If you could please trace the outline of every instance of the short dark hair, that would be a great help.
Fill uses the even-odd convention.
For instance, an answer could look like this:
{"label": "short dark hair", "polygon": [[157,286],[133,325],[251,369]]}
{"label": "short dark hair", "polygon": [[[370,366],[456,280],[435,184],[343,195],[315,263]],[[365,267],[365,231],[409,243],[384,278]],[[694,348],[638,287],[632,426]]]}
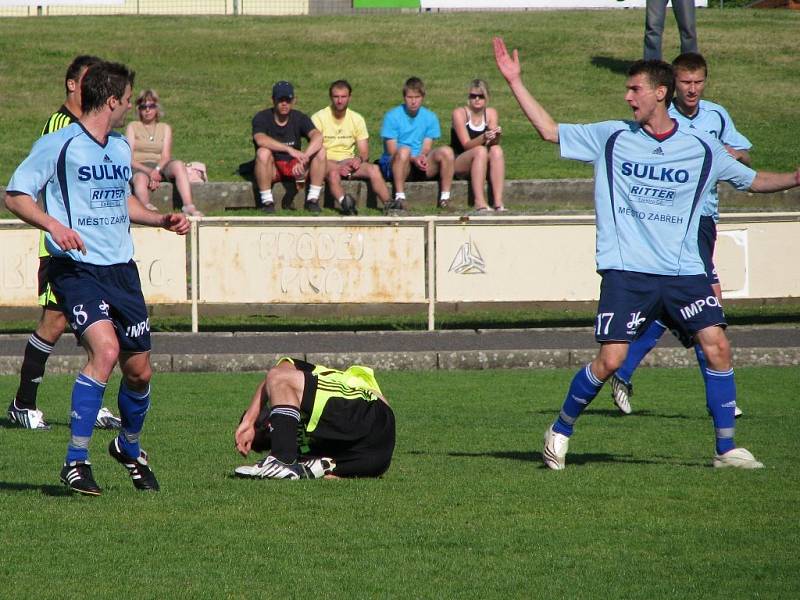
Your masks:
{"label": "short dark hair", "polygon": [[405,97],[409,91],[415,91],[424,97],[426,93],[425,85],[421,79],[417,77],[409,77],[406,81],[403,87],[403,96]]}
{"label": "short dark hair", "polygon": [[67,84],[69,80],[77,81],[83,69],[103,61],[99,57],[91,55],[80,55],[75,57],[71,63],[67,68],[64,82],[65,88],[65,92],[69,94],[69,90]]}
{"label": "short dark hair", "polygon": [[672,65],[674,71],[680,70],[693,71],[703,70],[704,74],[707,75],[708,69],[706,61],[700,53],[688,52],[686,53],[682,53],[673,60]]}
{"label": "short dark hair", "polygon": [[81,109],[84,114],[101,108],[109,98],[115,97],[121,100],[125,93],[126,86],[133,86],[136,73],[121,63],[102,61],[89,68],[82,81],[81,90],[82,96]]}
{"label": "short dark hair", "polygon": [[674,78],[674,71],[671,65],[661,60],[638,60],[632,64],[628,72],[628,77],[632,77],[642,74],[646,75],[651,86],[655,88],[661,86],[666,87],[667,91],[665,98],[665,106],[669,107],[672,101],[675,87]]}
{"label": "short dark hair", "polygon": [[347,88],[348,94],[352,94],[352,88],[348,81],[341,79],[333,82],[329,87],[329,97],[331,96],[334,89]]}

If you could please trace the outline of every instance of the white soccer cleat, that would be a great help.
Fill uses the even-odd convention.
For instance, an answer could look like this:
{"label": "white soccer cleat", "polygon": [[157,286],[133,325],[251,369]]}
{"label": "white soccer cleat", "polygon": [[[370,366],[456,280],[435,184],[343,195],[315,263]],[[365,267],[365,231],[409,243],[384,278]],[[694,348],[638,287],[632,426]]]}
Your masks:
{"label": "white soccer cleat", "polygon": [[624,382],[621,378],[614,374],[611,379],[611,394],[615,404],[618,408],[620,412],[626,415],[631,414],[632,410],[630,403],[630,398],[633,394],[633,389],[632,384]]}
{"label": "white soccer cleat", "polygon": [[546,467],[553,470],[563,470],[565,467],[565,458],[568,450],[569,438],[564,435],[553,431],[551,426],[545,432],[544,437],[543,460]]}
{"label": "white soccer cleat", "polygon": [[715,455],[712,463],[714,468],[723,468],[732,467],[744,469],[757,469],[764,468],[764,464],[760,462],[745,448],[738,447],[719,455]]}
{"label": "white soccer cleat", "polygon": [[308,469],[315,479],[323,478],[326,475],[334,474],[336,464],[333,459],[325,457],[314,458],[310,457],[301,457],[298,462]]}
{"label": "white soccer cleat", "polygon": [[106,407],[101,407],[96,418],[94,427],[98,429],[110,429],[108,430],[120,429],[122,424],[121,419],[117,417]]}
{"label": "white soccer cleat", "polygon": [[743,415],[743,411],[737,406],[736,405],[734,412],[734,417],[737,418],[738,418]]}
{"label": "white soccer cleat", "polygon": [[46,422],[43,412],[37,409],[21,409],[16,407],[15,400],[8,406],[7,414],[8,418],[11,423],[27,429],[45,431],[50,429],[50,425]]}
{"label": "white soccer cleat", "polygon": [[246,465],[235,468],[235,475],[239,477],[263,479],[288,479],[293,480],[313,478],[313,476],[305,466],[298,462],[287,464],[282,462],[271,455],[269,455],[254,465]]}

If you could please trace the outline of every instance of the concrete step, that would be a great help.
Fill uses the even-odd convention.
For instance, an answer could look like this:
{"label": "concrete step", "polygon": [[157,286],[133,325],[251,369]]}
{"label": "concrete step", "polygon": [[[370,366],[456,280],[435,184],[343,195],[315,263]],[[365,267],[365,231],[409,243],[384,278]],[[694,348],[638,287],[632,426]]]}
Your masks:
{"label": "concrete step", "polygon": [[[516,212],[534,214],[582,212],[593,212],[593,179],[564,179],[560,180],[513,180],[505,182],[504,205]],[[252,183],[247,181],[213,182],[192,185],[195,206],[205,212],[257,208],[257,191]],[[738,191],[724,183],[720,188],[720,201],[724,212],[800,211],[800,188],[772,194],[755,194]],[[406,185],[407,203],[411,209],[434,212],[439,189],[437,182],[411,182]],[[293,182],[281,182],[273,185],[273,194],[279,205],[302,207],[303,195],[298,193]],[[359,181],[343,182],[346,191],[355,197],[359,206],[379,207],[380,202],[366,183]],[[459,180],[453,184],[450,204],[454,212],[469,210],[472,202],[468,182]],[[170,183],[164,183],[151,196],[153,204],[164,210],[180,207],[180,200]],[[327,193],[323,204],[333,208],[334,199]],[[4,188],[0,187],[0,197],[4,196]]]}

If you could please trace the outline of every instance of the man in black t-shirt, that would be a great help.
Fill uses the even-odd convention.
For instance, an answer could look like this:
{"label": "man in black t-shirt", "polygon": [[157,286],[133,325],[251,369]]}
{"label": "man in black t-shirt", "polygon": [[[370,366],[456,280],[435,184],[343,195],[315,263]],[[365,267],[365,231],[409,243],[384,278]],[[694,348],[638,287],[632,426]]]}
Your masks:
{"label": "man in black t-shirt", "polygon": [[[319,199],[326,170],[326,155],[321,132],[315,128],[310,118],[305,114],[294,109],[295,97],[293,86],[288,81],[279,81],[273,86],[272,93],[273,107],[257,112],[252,121],[252,134],[256,153],[254,171],[264,212],[272,213],[275,209],[271,189],[272,184],[283,179],[295,180],[300,186],[309,178],[310,182],[304,207],[308,212],[320,213]],[[301,151],[301,138],[307,139],[309,143],[305,151]]]}

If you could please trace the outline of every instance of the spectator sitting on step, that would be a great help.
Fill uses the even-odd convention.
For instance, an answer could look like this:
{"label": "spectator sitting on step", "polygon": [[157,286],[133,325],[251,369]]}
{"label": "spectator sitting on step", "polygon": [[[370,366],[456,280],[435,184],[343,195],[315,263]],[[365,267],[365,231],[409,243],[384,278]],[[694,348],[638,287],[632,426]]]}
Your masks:
{"label": "spectator sitting on step", "polygon": [[455,156],[455,174],[464,176],[469,175],[474,198],[474,207],[477,213],[491,213],[492,209],[487,202],[484,188],[488,171],[494,203],[494,210],[500,212],[506,210],[503,204],[503,192],[505,177],[505,167],[503,150],[499,144],[502,130],[499,125],[497,110],[487,107],[489,98],[488,85],[483,79],[473,79],[468,86],[468,101],[466,106],[459,106],[452,112],[451,143]]}
{"label": "spectator sitting on step", "polygon": [[[256,153],[254,173],[264,211],[271,214],[275,209],[271,186],[282,179],[295,180],[299,184],[309,178],[310,182],[304,206],[305,210],[314,213],[320,213],[319,199],[327,167],[326,153],[324,148],[322,135],[307,115],[294,109],[296,100],[293,85],[287,81],[279,81],[273,85],[272,96],[273,107],[257,112],[252,121],[252,134]],[[305,151],[301,151],[301,137],[309,141]]]}
{"label": "spectator sitting on step", "polygon": [[403,210],[405,206],[405,180],[424,180],[440,178],[440,195],[437,205],[439,209],[446,209],[449,203],[453,176],[453,166],[454,158],[452,148],[445,146],[433,147],[433,142],[441,137],[439,120],[433,112],[422,106],[426,92],[424,83],[419,78],[413,77],[407,80],[403,87],[403,103],[388,111],[384,117],[381,130],[384,146],[384,152],[379,163],[385,179],[393,181],[395,194],[394,200],[386,207],[390,210]]}
{"label": "spectator sitting on step", "polygon": [[311,117],[314,125],[322,134],[323,142],[327,157],[327,173],[326,177],[331,195],[335,198],[339,209],[344,215],[357,214],[355,198],[344,192],[341,178],[369,180],[372,188],[384,206],[390,201],[389,191],[378,166],[369,162],[369,137],[365,121],[361,115],[349,108],[352,89],[350,84],[344,80],[336,80],[329,88],[330,105],[317,112]]}
{"label": "spectator sitting on step", "polygon": [[158,94],[153,89],[146,89],[139,94],[136,102],[138,119],[128,124],[126,131],[126,137],[131,148],[133,173],[132,184],[135,197],[149,210],[159,210],[150,202],[150,192],[156,190],[164,180],[173,180],[183,204],[182,211],[189,216],[204,216],[193,203],[191,186],[185,163],[172,158],[172,128],[160,120],[163,115]]}

